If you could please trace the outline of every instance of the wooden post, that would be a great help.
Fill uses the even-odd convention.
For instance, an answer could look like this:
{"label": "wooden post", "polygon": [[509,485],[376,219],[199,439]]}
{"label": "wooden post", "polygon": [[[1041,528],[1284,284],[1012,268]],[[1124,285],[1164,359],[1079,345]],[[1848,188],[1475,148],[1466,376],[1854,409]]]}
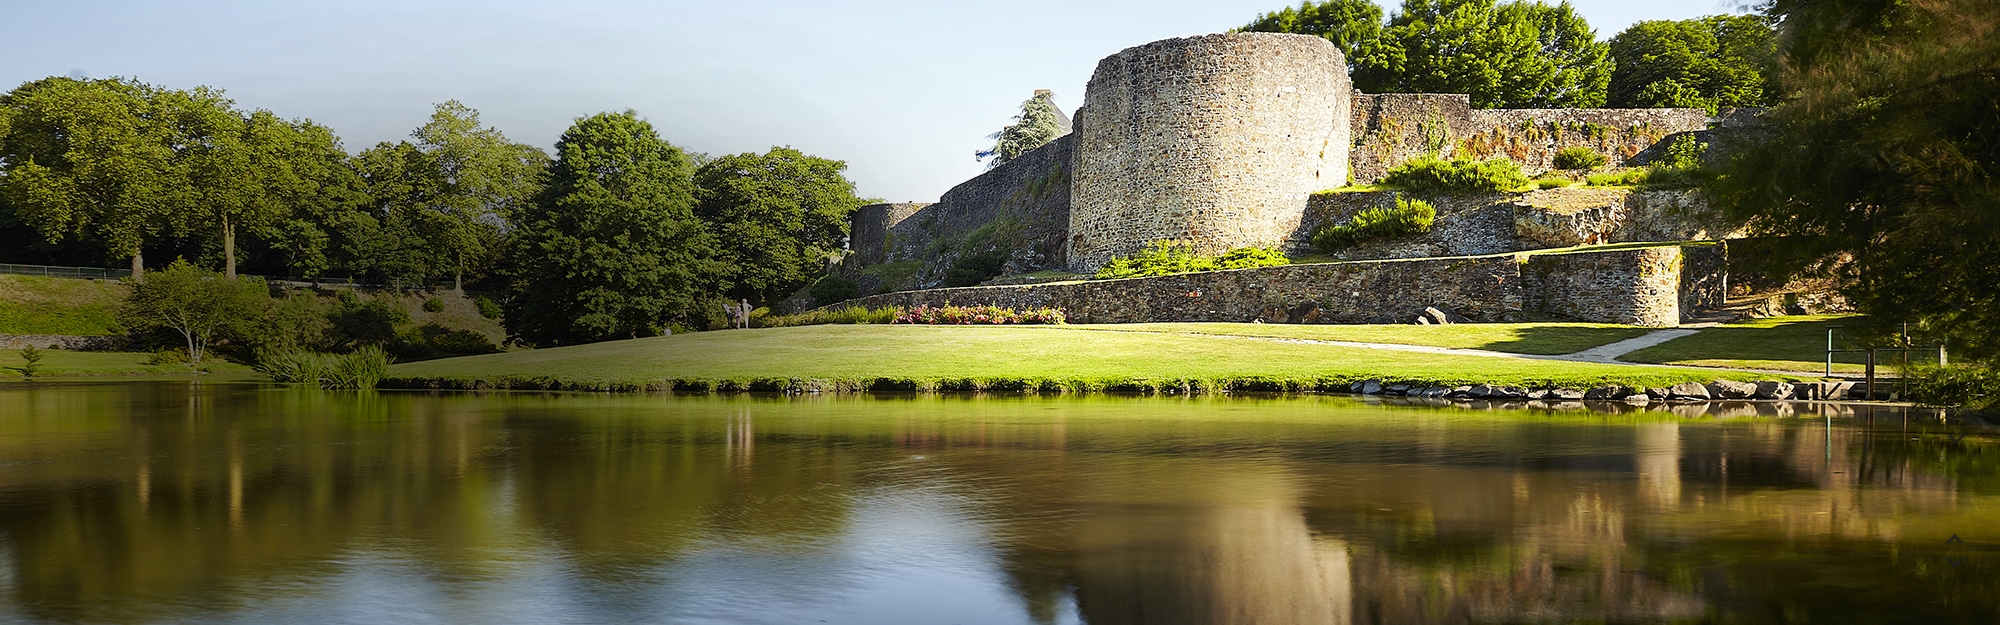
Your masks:
{"label": "wooden post", "polygon": [[1870,401],[1875,400],[1877,348],[1868,348],[1866,352],[1865,365],[1865,384],[1864,388],[1865,400]]}

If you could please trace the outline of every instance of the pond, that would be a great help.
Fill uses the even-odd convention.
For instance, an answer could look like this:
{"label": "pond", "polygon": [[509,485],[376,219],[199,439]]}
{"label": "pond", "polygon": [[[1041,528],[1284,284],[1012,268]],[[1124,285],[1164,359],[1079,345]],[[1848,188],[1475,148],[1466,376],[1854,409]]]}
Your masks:
{"label": "pond", "polygon": [[2000,622],[2000,450],[1992,430],[1894,409],[1759,408],[1740,417],[1382,405],[1349,398],[806,397],[693,397],[514,394],[327,393],[247,384],[121,383],[0,384],[0,621],[35,623],[1199,623],[1658,622]]}

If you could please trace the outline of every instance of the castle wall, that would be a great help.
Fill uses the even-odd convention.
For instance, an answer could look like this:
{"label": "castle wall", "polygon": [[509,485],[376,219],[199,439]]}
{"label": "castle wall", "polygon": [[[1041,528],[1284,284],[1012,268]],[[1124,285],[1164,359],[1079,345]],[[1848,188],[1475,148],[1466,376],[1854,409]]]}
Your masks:
{"label": "castle wall", "polygon": [[848,245],[851,255],[843,262],[856,266],[876,265],[888,261],[893,256],[897,241],[893,233],[897,225],[932,204],[922,203],[887,203],[868,205],[859,208],[850,217],[850,232]]}
{"label": "castle wall", "polygon": [[[1507,158],[1516,162],[1531,176],[1552,170],[1554,155],[1566,147],[1581,146],[1601,153],[1611,165],[1628,166],[1646,163],[1643,153],[1671,134],[1706,130],[1709,116],[1700,109],[1473,109],[1464,94],[1357,94],[1353,96],[1352,136],[1356,138],[1352,153],[1354,181],[1364,183],[1379,180],[1388,170],[1418,156],[1435,153],[1443,157]],[[1732,112],[1728,122],[1740,124],[1752,114]]]}
{"label": "castle wall", "polygon": [[1015,308],[1063,308],[1074,323],[1195,322],[1343,323],[1410,323],[1432,306],[1477,322],[1499,322],[1551,316],[1591,322],[1673,327],[1681,321],[1682,301],[1702,302],[1721,280],[1722,264],[1683,263],[1683,248],[1671,246],[1628,250],[1570,252],[1522,257],[1509,255],[1322,263],[1129,279],[909,291],[876,295],[853,302],[864,306],[993,305]]}
{"label": "castle wall", "polygon": [[1200,253],[1215,254],[1237,247],[1278,245],[1297,228],[1309,193],[1346,182],[1352,94],[1343,56],[1333,45],[1319,37],[1263,33],[1234,33],[1166,40],[1130,48],[1099,61],[1079,114],[1067,261],[1072,270],[1091,270],[1161,239],[1187,241]]}

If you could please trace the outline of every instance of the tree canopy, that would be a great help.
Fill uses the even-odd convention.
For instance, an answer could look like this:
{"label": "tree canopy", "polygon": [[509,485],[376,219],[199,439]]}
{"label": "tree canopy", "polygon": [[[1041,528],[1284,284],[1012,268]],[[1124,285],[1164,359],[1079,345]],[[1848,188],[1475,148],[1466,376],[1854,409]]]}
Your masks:
{"label": "tree canopy", "polygon": [[200,363],[213,342],[245,329],[269,304],[269,292],[260,280],[231,278],[197,268],[183,260],[176,260],[148,281],[134,286],[133,293],[119,312],[120,322],[135,332],[169,331],[179,335],[184,340],[190,363]]}
{"label": "tree canopy", "polygon": [[556,145],[556,159],[548,165],[548,186],[519,212],[506,320],[511,334],[536,345],[557,345],[656,335],[673,322],[706,325],[708,292],[717,274],[715,239],[695,216],[690,160],[681,150],[660,137],[652,125],[630,112],[597,114],[575,122]]}
{"label": "tree canopy", "polygon": [[840,250],[848,233],[848,215],[865,203],[854,194],[854,184],[844,176],[846,162],[808,155],[788,147],[775,147],[763,154],[748,153],[724,156],[702,166],[693,179],[699,191],[697,213],[721,241],[718,258],[723,261],[726,292],[732,299],[746,299],[756,302],[773,303],[801,289],[822,274],[832,255]]}
{"label": "tree canopy", "polygon": [[1327,39],[1339,49],[1352,70],[1360,46],[1375,42],[1381,35],[1383,28],[1383,10],[1370,0],[1332,0],[1316,3],[1308,0],[1296,8],[1286,7],[1274,12],[1259,14],[1254,20],[1237,30],[1241,32],[1271,32],[1312,35]]}
{"label": "tree canopy", "polygon": [[481,126],[478,112],[454,100],[436,105],[430,120],[411,133],[415,142],[381,143],[356,158],[356,164],[369,189],[371,219],[349,223],[351,244],[380,255],[379,271],[416,282],[449,276],[459,285],[467,271],[481,269],[491,262],[502,233],[502,224],[528,204],[539,186],[549,158],[537,148],[512,142],[496,128]]}
{"label": "tree canopy", "polygon": [[1913,321],[1948,337],[1962,350],[1992,359],[2000,352],[2000,256],[2000,146],[2000,12],[1987,0],[1894,0],[1833,3],[1779,0],[1767,9],[1779,25],[1781,103],[1764,116],[1766,131],[1757,142],[1743,147],[1715,186],[1717,203],[1761,233],[1787,235],[1788,269],[1834,277],[1856,307],[1882,321]]}
{"label": "tree canopy", "polygon": [[988,138],[996,140],[994,147],[978,152],[979,158],[989,158],[988,169],[993,168],[1015,159],[1060,137],[1064,132],[1061,127],[1060,114],[1053,102],[1053,93],[1047,90],[1039,90],[1032,97],[1021,104],[1021,112],[1014,117],[1014,122]]}
{"label": "tree canopy", "polygon": [[1683,107],[1705,109],[1713,113],[1723,107],[1766,106],[1772,103],[1774,92],[1767,77],[1775,68],[1775,32],[1768,18],[1761,15],[1715,16],[1676,21],[1643,21],[1635,24],[1609,41],[1615,65],[1610,82],[1607,105],[1620,108]]}

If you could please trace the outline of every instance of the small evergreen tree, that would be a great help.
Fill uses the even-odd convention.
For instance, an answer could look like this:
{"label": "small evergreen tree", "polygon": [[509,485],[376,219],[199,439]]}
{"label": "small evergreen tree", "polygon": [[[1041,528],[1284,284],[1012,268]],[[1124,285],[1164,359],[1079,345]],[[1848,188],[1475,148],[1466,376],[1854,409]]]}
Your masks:
{"label": "small evergreen tree", "polygon": [[1040,90],[1021,105],[1021,113],[1014,117],[1015,123],[988,137],[997,141],[992,148],[978,153],[980,159],[992,158],[988,163],[989,169],[999,166],[1052,141],[1064,134],[1061,126],[1060,115],[1053,102],[1053,93],[1047,90]]}

